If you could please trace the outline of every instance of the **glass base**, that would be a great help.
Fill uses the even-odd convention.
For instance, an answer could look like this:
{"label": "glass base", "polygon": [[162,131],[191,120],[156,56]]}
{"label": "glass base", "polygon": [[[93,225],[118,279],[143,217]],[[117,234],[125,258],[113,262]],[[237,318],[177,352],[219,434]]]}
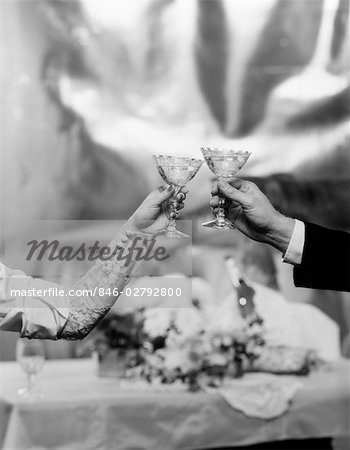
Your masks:
{"label": "glass base", "polygon": [[224,230],[235,229],[235,226],[228,220],[224,218],[222,218],[219,220],[215,219],[207,222],[202,223],[202,226],[205,227],[219,229]]}
{"label": "glass base", "polygon": [[168,238],[177,239],[190,238],[190,236],[176,229],[165,229],[164,231],[159,234]]}
{"label": "glass base", "polygon": [[26,399],[33,400],[42,399],[44,396],[43,392],[39,389],[35,389],[21,388],[22,389],[18,389],[17,393],[21,398]]}

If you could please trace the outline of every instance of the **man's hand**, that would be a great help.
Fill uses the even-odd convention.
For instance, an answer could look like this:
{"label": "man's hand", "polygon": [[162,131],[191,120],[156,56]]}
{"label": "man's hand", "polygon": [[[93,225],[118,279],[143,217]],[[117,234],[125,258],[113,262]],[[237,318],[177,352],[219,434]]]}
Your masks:
{"label": "man's hand", "polygon": [[218,211],[219,199],[219,194],[227,198],[224,207],[226,210],[226,216],[235,226],[240,231],[252,239],[272,245],[283,253],[287,250],[288,245],[294,229],[294,219],[287,218],[275,210],[268,199],[254,183],[237,178],[229,183],[222,181],[214,183],[212,187],[212,197],[211,204],[214,214]]}
{"label": "man's hand", "polygon": [[166,228],[169,222],[170,215],[174,215],[176,219],[179,216],[173,212],[174,205],[178,211],[184,207],[184,201],[188,192],[187,187],[182,187],[176,197],[176,201],[175,206],[170,200],[174,193],[174,188],[171,184],[168,188],[161,186],[151,192],[142,203],[129,220],[129,225],[137,231],[154,234],[158,233]]}

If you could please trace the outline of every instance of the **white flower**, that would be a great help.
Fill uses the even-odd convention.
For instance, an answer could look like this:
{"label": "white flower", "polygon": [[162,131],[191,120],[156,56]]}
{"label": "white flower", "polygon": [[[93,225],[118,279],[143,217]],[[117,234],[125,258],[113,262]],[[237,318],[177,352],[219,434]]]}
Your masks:
{"label": "white flower", "polygon": [[167,330],[170,325],[172,317],[172,310],[169,308],[152,308],[145,311],[144,331],[151,337],[154,338],[158,336],[163,336],[167,334]]}
{"label": "white flower", "polygon": [[180,336],[184,339],[186,339],[199,334],[205,327],[205,325],[202,314],[200,311],[194,308],[178,308],[174,313],[174,322],[178,331]]}
{"label": "white flower", "polygon": [[205,311],[207,319],[207,323],[206,330],[209,334],[228,334],[232,335],[237,330],[243,328],[246,324],[245,320],[242,317],[236,302],[231,293],[219,305],[212,306]]}

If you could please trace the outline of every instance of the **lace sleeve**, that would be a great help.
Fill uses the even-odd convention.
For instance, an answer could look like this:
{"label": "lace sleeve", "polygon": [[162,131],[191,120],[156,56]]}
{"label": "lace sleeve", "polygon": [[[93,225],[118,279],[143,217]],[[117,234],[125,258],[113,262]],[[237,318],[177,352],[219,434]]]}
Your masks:
{"label": "lace sleeve", "polygon": [[[70,298],[70,311],[66,322],[58,337],[62,339],[75,340],[84,338],[97,324],[111,308],[119,296],[108,295],[100,296],[100,292],[105,292],[109,289],[113,293],[121,292],[129,280],[132,272],[135,268],[136,263],[133,249],[147,246],[150,239],[153,239],[153,235],[143,233],[133,232],[128,222],[115,237],[108,246],[110,253],[113,257],[107,260],[100,259],[72,288],[73,292],[86,293],[87,295],[77,295]],[[118,256],[121,249],[123,250],[123,259]],[[127,254],[128,258],[124,257]]]}

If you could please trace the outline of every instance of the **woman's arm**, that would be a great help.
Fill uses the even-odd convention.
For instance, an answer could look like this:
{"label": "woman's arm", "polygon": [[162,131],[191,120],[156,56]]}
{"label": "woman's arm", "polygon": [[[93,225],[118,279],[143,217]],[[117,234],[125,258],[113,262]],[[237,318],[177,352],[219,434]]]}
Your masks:
{"label": "woman's arm", "polygon": [[[130,247],[134,244],[138,248],[146,245],[154,235],[141,233],[133,228],[131,223],[127,222],[117,234],[108,246],[111,256],[116,249],[123,251],[123,255],[129,255],[131,261],[121,260],[119,251],[111,259],[106,261],[98,260],[86,274],[69,289],[65,289],[60,285],[40,279],[30,277],[21,271],[9,269],[2,265],[2,274],[0,281],[4,292],[0,300],[0,330],[20,332],[21,337],[55,339],[81,339],[87,335],[98,322],[111,308],[121,293],[136,265],[135,254]],[[60,291],[63,295],[50,295],[52,293]],[[111,292],[115,295],[107,295]]]}
{"label": "woman's arm", "polygon": [[[147,246],[149,242],[154,236],[153,234],[140,233],[133,229],[129,221],[108,245],[111,255],[116,248],[123,249],[123,255],[130,255],[132,259],[129,264],[126,260],[118,258],[119,252],[110,260],[104,261],[99,261],[72,287],[72,291],[77,293],[82,292],[87,294],[69,297],[70,311],[65,325],[57,338],[70,339],[82,339],[91,331],[110,309],[116,301],[128,282],[136,264],[135,257],[136,252],[131,249],[134,244],[138,248]],[[115,295],[102,295],[106,292],[111,292]]]}
{"label": "woman's arm", "polygon": [[[112,252],[118,247],[123,250],[123,255],[130,254],[130,261],[121,260],[119,251],[108,261],[99,260],[70,290],[74,295],[59,297],[40,295],[34,296],[24,295],[30,291],[39,290],[48,292],[50,288],[64,290],[62,286],[43,280],[30,277],[21,272],[6,268],[0,264],[0,330],[20,332],[22,337],[49,339],[80,339],[87,335],[109,310],[118,298],[136,265],[136,251],[130,251],[133,245],[137,247],[148,245],[149,240],[161,231],[168,225],[171,212],[168,200],[172,197],[174,190],[171,186],[167,189],[160,187],[152,192],[144,201],[108,246]],[[187,191],[184,187],[177,197],[178,209],[182,209]],[[108,289],[118,295],[99,295],[102,289],[108,293]],[[87,295],[77,295],[83,293]]]}

